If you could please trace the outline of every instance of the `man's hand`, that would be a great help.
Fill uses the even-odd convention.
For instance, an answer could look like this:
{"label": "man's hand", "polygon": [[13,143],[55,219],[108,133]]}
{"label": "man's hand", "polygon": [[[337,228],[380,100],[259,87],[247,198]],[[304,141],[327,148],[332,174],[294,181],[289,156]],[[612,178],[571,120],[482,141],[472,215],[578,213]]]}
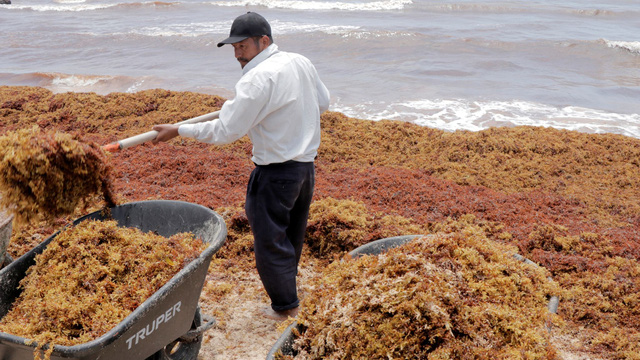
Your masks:
{"label": "man's hand", "polygon": [[174,138],[179,135],[178,130],[179,125],[169,124],[164,124],[160,125],[155,125],[152,130],[158,131],[158,135],[152,141],[153,144],[157,144],[160,142],[165,142]]}

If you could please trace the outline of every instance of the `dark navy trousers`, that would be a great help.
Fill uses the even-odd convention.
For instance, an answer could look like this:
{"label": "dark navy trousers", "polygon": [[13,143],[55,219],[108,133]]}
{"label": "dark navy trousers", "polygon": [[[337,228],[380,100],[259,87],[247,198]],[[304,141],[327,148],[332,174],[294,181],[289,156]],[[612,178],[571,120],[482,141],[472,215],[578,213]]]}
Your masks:
{"label": "dark navy trousers", "polygon": [[305,235],[310,204],[312,199],[315,180],[314,162],[300,162],[290,161],[284,163],[261,166],[257,165],[250,177],[247,189],[245,209],[254,238],[254,247],[257,269],[262,283],[272,302],[271,307],[278,312],[299,306],[299,300],[297,295],[296,278]]}

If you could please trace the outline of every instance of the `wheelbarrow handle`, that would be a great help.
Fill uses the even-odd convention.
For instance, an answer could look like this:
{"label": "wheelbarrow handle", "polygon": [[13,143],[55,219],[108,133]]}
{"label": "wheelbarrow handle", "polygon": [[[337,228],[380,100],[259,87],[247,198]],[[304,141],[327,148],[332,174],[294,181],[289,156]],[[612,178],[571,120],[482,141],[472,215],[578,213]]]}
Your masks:
{"label": "wheelbarrow handle", "polygon": [[203,322],[200,326],[195,329],[190,330],[179,338],[180,341],[188,342],[194,342],[198,341],[205,331],[209,330],[211,328],[216,324],[216,320],[212,317],[205,314],[201,314]]}
{"label": "wheelbarrow handle", "polygon": [[[124,149],[141,144],[145,142],[151,141],[157,137],[158,131],[152,130],[145,133],[140,134],[121,140],[103,146],[103,150],[111,152],[116,152],[120,150]],[[218,118],[220,111],[216,111],[211,113],[188,119],[178,123],[175,125],[193,124],[212,120]]]}

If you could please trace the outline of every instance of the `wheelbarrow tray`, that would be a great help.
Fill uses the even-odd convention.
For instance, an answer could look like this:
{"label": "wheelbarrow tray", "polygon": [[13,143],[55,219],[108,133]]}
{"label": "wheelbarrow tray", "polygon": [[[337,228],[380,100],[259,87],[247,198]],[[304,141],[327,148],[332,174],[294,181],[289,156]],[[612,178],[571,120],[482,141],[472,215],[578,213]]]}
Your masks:
{"label": "wheelbarrow tray", "polygon": [[[154,200],[150,201],[134,202],[111,208],[111,218],[117,221],[119,227],[135,227],[146,233],[151,231],[166,237],[183,232],[191,232],[207,244],[206,249],[194,260],[185,267],[122,321],[104,335],[89,342],[72,346],[55,346],[50,359],[76,359],[125,360],[146,359],[189,331],[198,307],[198,303],[212,256],[223,244],[226,237],[226,226],[221,216],[209,209],[200,205],[179,201]],[[0,271],[0,318],[6,315],[21,291],[18,287],[28,268],[35,263],[35,259],[60,232],[57,232]],[[0,332],[0,359],[7,360],[33,359],[36,346],[31,340],[10,334]],[[88,219],[106,220],[99,210],[75,220],[70,227]]]}

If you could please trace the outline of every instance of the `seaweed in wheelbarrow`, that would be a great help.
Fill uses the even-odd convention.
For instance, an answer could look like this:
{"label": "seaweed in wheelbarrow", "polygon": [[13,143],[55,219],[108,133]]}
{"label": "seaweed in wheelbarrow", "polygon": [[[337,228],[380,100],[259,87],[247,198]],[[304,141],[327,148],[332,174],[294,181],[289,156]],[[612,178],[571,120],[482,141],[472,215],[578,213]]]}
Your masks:
{"label": "seaweed in wheelbarrow", "polygon": [[118,227],[115,221],[88,220],[62,231],[35,260],[34,264],[19,284],[23,290],[11,309],[0,321],[0,331],[32,339],[41,346],[45,344],[70,346],[87,342],[101,336],[116,325],[163,285],[185,265],[197,257],[202,252],[203,242],[189,233],[180,233],[167,238],[151,233],[142,233],[139,229]]}
{"label": "seaweed in wheelbarrow", "polygon": [[285,331],[267,355],[267,359],[412,358],[418,359],[483,358],[526,358],[557,359],[558,355],[549,340],[548,323],[555,313],[557,287],[544,269],[512,256],[514,249],[505,245],[493,242],[478,233],[460,232],[459,233],[387,238],[364,245],[350,253],[351,257],[332,263],[309,294],[303,299],[298,317]]}
{"label": "seaweed in wheelbarrow", "polygon": [[[34,351],[39,345],[51,352],[51,359],[73,358],[78,359],[195,359],[199,350],[203,332],[213,324],[213,319],[201,316],[197,305],[211,257],[222,245],[226,236],[226,228],[220,216],[211,210],[195,204],[173,201],[144,201],[111,208],[111,215],[120,228],[135,228],[144,233],[152,232],[167,238],[180,233],[192,233],[208,245],[202,252],[189,255],[194,261],[189,262],[173,277],[139,305],[133,301],[130,305],[136,309],[104,334],[95,339],[80,344],[49,347],[29,338],[7,333],[0,333],[0,357],[4,359],[32,359]],[[36,254],[44,254],[49,246],[55,247],[55,238],[65,236],[63,231],[53,235],[31,251],[15,261],[0,272],[0,288],[2,292],[0,306],[0,316],[6,316],[12,305],[24,290],[17,286],[35,260]],[[84,225],[91,225],[94,220],[103,220],[103,212],[95,212],[75,221],[74,228],[82,229]],[[159,262],[181,266],[179,257],[165,252]],[[109,283],[99,284],[78,280],[80,287],[100,287],[103,293],[109,289]],[[96,279],[104,275],[105,269],[98,269]],[[155,276],[147,275],[150,287]],[[104,252],[102,256],[120,256]],[[129,287],[128,292],[137,290]],[[156,270],[151,266],[151,274]],[[105,231],[112,232],[112,227]],[[175,242],[169,246],[177,246]],[[75,309],[69,309],[70,314]]]}

